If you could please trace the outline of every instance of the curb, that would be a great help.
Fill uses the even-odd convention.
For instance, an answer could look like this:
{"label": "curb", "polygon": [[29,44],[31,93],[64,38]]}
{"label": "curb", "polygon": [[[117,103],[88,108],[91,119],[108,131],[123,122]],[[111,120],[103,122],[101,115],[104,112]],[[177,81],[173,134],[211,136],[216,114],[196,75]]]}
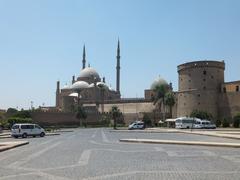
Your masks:
{"label": "curb", "polygon": [[202,146],[206,146],[223,147],[240,148],[240,143],[224,143],[212,142],[194,141],[183,141],[165,140],[161,140],[143,139],[121,139],[118,141],[122,142],[137,143],[141,143],[158,144],[167,144],[184,145],[189,145]]}
{"label": "curb", "polygon": [[[60,135],[60,133],[46,133],[45,136],[51,136]],[[4,136],[0,136],[0,139],[12,138],[12,136],[10,135],[6,135]]]}
{"label": "curb", "polygon": [[60,133],[46,133],[45,136],[51,136],[60,135]]}
{"label": "curb", "polygon": [[230,137],[227,133],[225,136],[222,132],[222,134],[209,134],[208,132],[208,134],[196,132],[191,132],[183,131],[181,132],[187,134],[200,135],[209,136],[222,138],[235,139],[240,140],[240,137],[236,137],[235,135],[235,137],[230,135]]}
{"label": "curb", "polygon": [[119,132],[134,133],[182,133],[179,131],[160,131],[146,130],[109,130],[109,132]]}
{"label": "curb", "polygon": [[[21,142],[8,142],[0,143],[0,152],[1,152],[11,149],[21,146],[29,144],[29,142],[27,141],[21,141],[23,142],[19,141]],[[4,147],[1,147],[2,146]]]}

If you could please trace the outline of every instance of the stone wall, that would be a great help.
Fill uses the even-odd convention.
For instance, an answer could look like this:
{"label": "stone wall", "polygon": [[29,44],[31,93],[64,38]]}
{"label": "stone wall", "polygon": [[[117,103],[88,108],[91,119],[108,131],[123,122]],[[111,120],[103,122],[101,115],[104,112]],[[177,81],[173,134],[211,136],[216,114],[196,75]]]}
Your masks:
{"label": "stone wall", "polygon": [[[78,119],[76,118],[74,113],[53,112],[52,112],[34,112],[33,111],[32,116],[34,122],[44,126],[78,126],[80,123]],[[88,124],[95,124],[101,120],[100,115],[96,114],[88,114],[88,116],[86,120]]]}
{"label": "stone wall", "polygon": [[219,97],[219,118],[222,119],[224,118],[231,119],[238,113],[240,113],[240,92],[229,92],[227,93],[221,93],[221,95]]}

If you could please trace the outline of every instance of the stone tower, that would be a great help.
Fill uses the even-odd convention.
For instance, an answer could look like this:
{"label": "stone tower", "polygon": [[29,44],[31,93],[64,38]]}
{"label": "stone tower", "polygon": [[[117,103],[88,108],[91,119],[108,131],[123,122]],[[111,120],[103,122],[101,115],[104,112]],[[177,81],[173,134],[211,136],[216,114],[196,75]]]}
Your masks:
{"label": "stone tower", "polygon": [[85,69],[86,65],[86,57],[85,46],[84,44],[83,50],[83,54],[82,65],[82,69]]}
{"label": "stone tower", "polygon": [[185,116],[189,116],[193,110],[198,110],[205,111],[213,115],[214,119],[218,117],[218,98],[220,94],[221,88],[221,84],[224,83],[224,75],[225,65],[224,61],[194,61],[196,62],[191,62],[179,65],[178,67],[179,81],[178,101],[177,108],[177,117]]}
{"label": "stone tower", "polygon": [[117,59],[116,74],[116,90],[120,95],[120,43],[118,39],[117,55],[116,57]]}

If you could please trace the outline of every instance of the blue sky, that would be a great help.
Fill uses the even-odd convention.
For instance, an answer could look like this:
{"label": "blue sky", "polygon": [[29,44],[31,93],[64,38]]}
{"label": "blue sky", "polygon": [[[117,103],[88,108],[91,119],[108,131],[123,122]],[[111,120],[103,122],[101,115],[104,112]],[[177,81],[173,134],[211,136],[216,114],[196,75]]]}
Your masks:
{"label": "blue sky", "polygon": [[177,65],[194,60],[225,60],[226,64],[225,77],[226,81],[240,80],[240,74],[239,70],[240,64],[240,10],[240,1],[236,0],[150,0],[53,0],[20,0],[0,0],[0,20],[1,24],[0,33],[0,109],[5,109],[9,107],[29,108],[32,100],[35,107],[43,104],[51,106],[55,104],[56,81],[60,79],[62,87],[65,83],[70,83],[72,75],[78,75],[81,68],[82,52],[83,44],[86,43],[87,62],[98,71],[101,76],[105,76],[108,84],[115,88],[116,51],[118,36],[121,44],[121,92],[124,97],[143,97],[145,89],[149,88],[153,80],[159,75],[172,82],[175,90],[178,89]]}

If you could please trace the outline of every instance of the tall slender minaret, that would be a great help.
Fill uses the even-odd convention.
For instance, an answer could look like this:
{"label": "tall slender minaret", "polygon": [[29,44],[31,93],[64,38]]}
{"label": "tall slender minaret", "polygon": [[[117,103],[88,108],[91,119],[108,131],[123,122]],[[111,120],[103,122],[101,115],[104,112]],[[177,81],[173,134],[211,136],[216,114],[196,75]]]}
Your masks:
{"label": "tall slender minaret", "polygon": [[120,95],[120,42],[118,38],[117,56],[116,55],[117,60],[116,73],[116,90]]}
{"label": "tall slender minaret", "polygon": [[56,107],[59,107],[60,106],[60,102],[59,98],[60,94],[60,81],[57,81],[57,85],[56,94]]}
{"label": "tall slender minaret", "polygon": [[83,56],[82,65],[82,69],[85,69],[86,65],[86,54],[85,49],[85,45],[84,43],[83,52]]}

